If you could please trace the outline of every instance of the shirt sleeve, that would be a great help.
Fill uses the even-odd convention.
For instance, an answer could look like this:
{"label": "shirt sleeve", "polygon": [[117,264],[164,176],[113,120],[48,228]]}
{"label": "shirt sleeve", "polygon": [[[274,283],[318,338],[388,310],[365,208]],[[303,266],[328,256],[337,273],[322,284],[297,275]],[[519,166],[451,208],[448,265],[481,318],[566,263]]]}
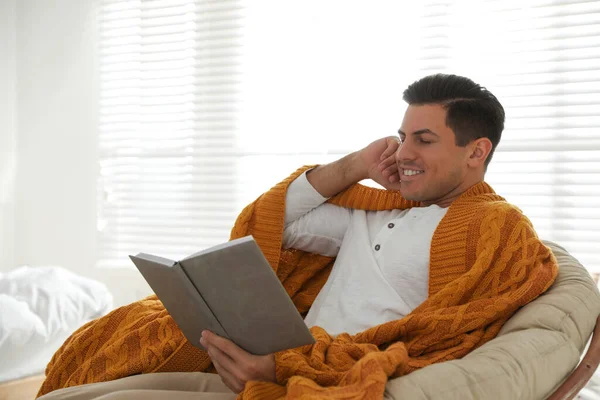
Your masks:
{"label": "shirt sleeve", "polygon": [[326,203],[327,198],[323,197],[310,183],[304,173],[293,181],[288,188],[286,196],[285,223],[283,238],[283,248],[293,248],[332,257],[337,255],[342,241],[350,222],[352,210]]}

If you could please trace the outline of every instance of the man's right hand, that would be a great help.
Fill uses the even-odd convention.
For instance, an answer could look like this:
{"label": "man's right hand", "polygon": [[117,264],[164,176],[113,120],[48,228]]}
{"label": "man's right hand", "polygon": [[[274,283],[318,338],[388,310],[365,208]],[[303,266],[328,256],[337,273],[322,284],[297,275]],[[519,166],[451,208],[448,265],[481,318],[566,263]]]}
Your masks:
{"label": "man's right hand", "polygon": [[385,188],[392,190],[400,190],[400,178],[395,160],[395,153],[400,145],[398,137],[390,136],[375,141],[359,151],[350,154],[337,161],[317,167],[307,173],[307,179],[316,190],[324,197],[331,197],[355,183],[370,178]]}
{"label": "man's right hand", "polygon": [[400,190],[400,176],[395,158],[395,154],[400,145],[399,137],[394,136],[390,136],[376,140],[358,152],[360,161],[362,161],[364,167],[367,172],[368,177],[385,188],[391,190]]}

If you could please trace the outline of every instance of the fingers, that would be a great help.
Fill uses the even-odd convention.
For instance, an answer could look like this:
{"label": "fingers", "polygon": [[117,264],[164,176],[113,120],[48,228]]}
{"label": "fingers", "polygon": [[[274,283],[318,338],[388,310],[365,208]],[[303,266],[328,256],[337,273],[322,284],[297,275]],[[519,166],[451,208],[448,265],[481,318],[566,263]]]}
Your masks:
{"label": "fingers", "polygon": [[229,372],[236,377],[242,378],[241,373],[238,368],[238,364],[233,360],[225,353],[215,346],[209,344],[207,349],[211,360],[216,361],[221,367]]}
{"label": "fingers", "polygon": [[218,336],[208,331],[203,331],[200,342],[206,349],[217,371],[225,383],[229,387],[233,390],[241,391],[245,388],[245,383],[250,380],[260,380],[274,382],[276,381],[276,368],[274,355],[255,356],[242,349],[229,340]]}
{"label": "fingers", "polygon": [[245,383],[236,378],[234,374],[233,374],[225,368],[215,359],[211,358],[211,359],[223,383],[235,393],[239,393],[243,391],[245,387]]}
{"label": "fingers", "polygon": [[[398,169],[395,157],[395,154],[398,149],[400,145],[399,139],[395,137],[386,137],[387,146],[381,156],[381,161],[378,168],[384,177],[389,177],[397,175]],[[399,179],[399,176],[396,177]]]}
{"label": "fingers", "polygon": [[251,355],[229,340],[216,335],[209,331],[203,331],[202,334],[201,345],[203,339],[207,344],[215,347],[225,354],[235,362],[239,362],[252,356]]}
{"label": "fingers", "polygon": [[395,168],[397,171],[397,165],[395,160],[393,156],[392,156],[380,162],[378,166],[379,171],[383,173],[386,170],[390,169],[390,170]]}
{"label": "fingers", "polygon": [[236,393],[243,391],[246,383],[250,378],[247,371],[242,367],[249,364],[252,355],[246,352],[229,340],[214,334],[208,331],[204,331],[200,340],[201,344],[206,348],[210,358],[222,379],[225,384]]}
{"label": "fingers", "polygon": [[381,175],[385,178],[391,183],[400,182],[400,172],[397,165],[395,161],[389,161],[387,162],[383,162],[379,164],[379,168]]}
{"label": "fingers", "polygon": [[386,140],[387,146],[385,150],[383,152],[380,157],[381,162],[382,161],[394,155],[394,154],[397,150],[400,144],[399,138],[395,137],[387,137]]}
{"label": "fingers", "polygon": [[388,178],[389,182],[396,182],[400,180],[399,172],[397,164],[394,156],[390,156],[385,160],[381,162],[378,166],[380,172],[383,177]]}
{"label": "fingers", "polygon": [[[242,374],[234,360],[214,344],[217,337],[226,341],[228,341],[213,334],[204,334],[204,332],[200,341],[207,351],[208,354],[223,382],[234,392],[238,393],[244,390],[246,380],[242,379]],[[224,346],[222,342],[220,342],[220,346]]]}

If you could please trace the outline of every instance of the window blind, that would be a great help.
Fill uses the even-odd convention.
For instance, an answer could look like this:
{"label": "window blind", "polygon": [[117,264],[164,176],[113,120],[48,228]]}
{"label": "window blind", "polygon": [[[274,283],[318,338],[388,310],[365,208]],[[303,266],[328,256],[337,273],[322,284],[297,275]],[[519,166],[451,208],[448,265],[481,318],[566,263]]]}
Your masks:
{"label": "window blind", "polygon": [[100,16],[100,118],[99,123],[100,173],[98,195],[99,266],[129,266],[128,255],[146,252],[177,259],[227,239],[235,214],[233,193],[236,180],[235,149],[236,105],[239,82],[238,53],[241,21],[240,2],[236,0],[202,1],[187,0],[117,1],[102,1]]}
{"label": "window blind", "polygon": [[137,1],[103,1],[101,16],[100,174],[98,227],[101,249],[98,266],[118,266],[127,263],[127,255],[144,250],[176,259],[227,239],[235,217],[244,205],[300,165],[331,161],[380,137],[396,134],[405,108],[401,91],[411,82],[430,73],[445,72],[467,76],[489,88],[501,101],[507,112],[506,128],[485,180],[530,217],[540,237],[564,246],[594,273],[600,272],[600,205],[596,199],[600,191],[600,53],[600,1],[509,1],[425,0],[416,4],[379,0],[366,7],[359,2],[275,1]]}
{"label": "window blind", "polygon": [[600,136],[600,1],[506,1],[426,1],[416,18],[420,26],[415,31],[420,45],[415,62],[420,66],[422,75],[437,72],[450,72],[464,75],[484,84],[499,98],[506,110],[506,125],[501,142],[490,165],[486,179],[497,192],[521,208],[532,221],[539,236],[557,243],[572,253],[593,273],[600,273]]}

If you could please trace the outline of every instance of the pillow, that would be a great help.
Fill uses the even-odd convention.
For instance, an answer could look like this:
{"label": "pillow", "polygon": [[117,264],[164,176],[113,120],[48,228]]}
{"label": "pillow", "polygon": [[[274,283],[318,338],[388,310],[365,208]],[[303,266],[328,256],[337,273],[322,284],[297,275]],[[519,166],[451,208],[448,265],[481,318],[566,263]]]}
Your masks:
{"label": "pillow", "polygon": [[113,298],[106,286],[99,282],[83,277],[63,268],[54,266],[36,267],[23,266],[0,275],[0,357],[3,361],[0,366],[0,382],[42,372],[54,353],[72,332],[88,321],[100,317],[112,309]]}

